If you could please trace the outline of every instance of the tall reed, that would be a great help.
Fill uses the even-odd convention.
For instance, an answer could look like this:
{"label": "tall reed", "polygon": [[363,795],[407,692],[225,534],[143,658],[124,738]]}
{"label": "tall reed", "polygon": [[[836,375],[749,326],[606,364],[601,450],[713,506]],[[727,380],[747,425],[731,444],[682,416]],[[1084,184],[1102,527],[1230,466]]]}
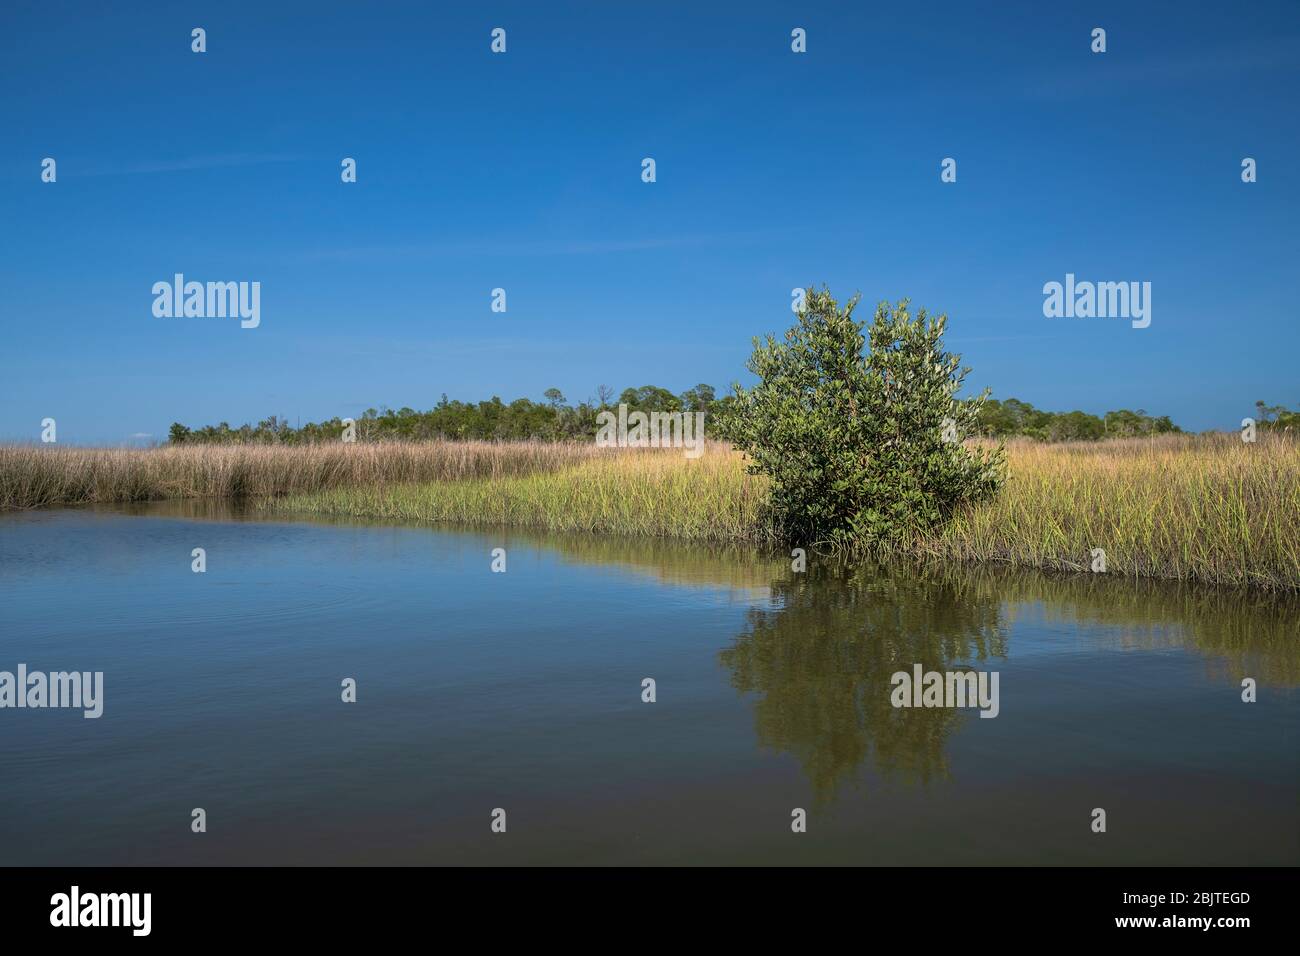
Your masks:
{"label": "tall reed", "polygon": [[102,449],[33,445],[0,445],[0,510],[61,505],[198,497],[260,497],[321,491],[333,488],[466,479],[490,479],[546,472],[599,457],[603,450],[586,443],[439,441],[435,442],[343,443],[304,446],[236,445],[169,446],[157,449]]}
{"label": "tall reed", "polygon": [[1264,434],[1254,443],[1244,443],[1236,435],[1169,436],[1090,443],[1046,444],[1019,441],[1008,446],[1008,484],[997,497],[959,514],[942,531],[917,545],[921,552],[948,558],[1001,562],[1055,569],[1092,571],[1094,549],[1103,550],[1107,574],[1194,580],[1300,590],[1300,443],[1286,436]]}

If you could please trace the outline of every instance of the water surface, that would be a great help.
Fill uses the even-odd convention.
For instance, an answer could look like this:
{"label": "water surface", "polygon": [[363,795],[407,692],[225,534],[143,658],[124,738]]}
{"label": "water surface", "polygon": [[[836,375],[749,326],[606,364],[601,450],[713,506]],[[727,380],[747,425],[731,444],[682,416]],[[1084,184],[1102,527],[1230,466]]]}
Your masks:
{"label": "water surface", "polygon": [[[104,717],[88,721],[76,710],[0,710],[0,865],[639,863],[770,864],[1298,864],[1300,860],[1300,694],[1300,612],[1293,603],[1206,589],[984,569],[811,565],[799,575],[778,555],[662,542],[267,519],[221,505],[195,503],[0,515],[0,669],[104,671]],[[1000,716],[981,720],[974,710],[892,708],[890,674],[913,667],[998,671]],[[207,810],[208,833],[190,832],[192,808]],[[1258,681],[1258,703],[1241,702],[1241,680]],[[507,573],[491,572],[492,548],[507,549]],[[791,833],[792,809],[807,810],[808,832]],[[207,573],[191,572],[192,548],[207,550]],[[1091,832],[1092,808],[1107,810],[1107,833]],[[341,680],[357,680],[358,702],[341,702]],[[507,810],[507,833],[490,832],[493,809]],[[657,702],[641,702],[644,677],[656,680]]]}

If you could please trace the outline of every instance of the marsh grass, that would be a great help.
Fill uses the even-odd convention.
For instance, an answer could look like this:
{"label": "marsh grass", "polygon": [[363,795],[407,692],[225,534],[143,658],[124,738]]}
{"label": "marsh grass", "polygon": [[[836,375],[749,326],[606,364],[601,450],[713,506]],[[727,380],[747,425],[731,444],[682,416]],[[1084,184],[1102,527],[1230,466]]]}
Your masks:
{"label": "marsh grass", "polygon": [[[1300,590],[1300,444],[1286,437],[1262,435],[1251,445],[1232,435],[1172,436],[1093,443],[1045,444],[1023,441],[1007,445],[1008,485],[993,499],[960,511],[941,531],[911,543],[908,550],[923,557],[1029,566],[1064,571],[1089,571],[1092,548],[1105,550],[1108,575],[1176,579],[1289,591]],[[292,496],[272,503],[278,508],[336,514],[370,515],[419,521],[532,527],[556,531],[592,531],[724,541],[772,541],[766,514],[766,487],[763,479],[746,474],[744,457],[718,444],[695,462],[666,451],[627,451],[539,474],[492,482],[468,481],[410,487],[350,488],[322,495]],[[814,550],[817,543],[790,542]]]}
{"label": "marsh grass", "polygon": [[299,447],[260,445],[170,446],[158,449],[102,449],[31,445],[0,445],[0,510],[94,503],[106,503],[181,498],[256,498],[324,491],[336,488],[471,479],[490,480],[543,473],[596,458],[603,452],[590,443],[501,442],[464,442],[406,442],[315,445]]}
{"label": "marsh grass", "polygon": [[700,459],[686,459],[680,449],[608,449],[606,454],[557,469],[487,481],[473,479],[412,485],[352,487],[321,495],[293,495],[268,503],[277,509],[338,515],[343,514],[436,523],[526,527],[550,531],[587,532],[714,541],[757,541],[769,538],[763,512],[766,501],[765,482],[745,474],[743,458],[725,446],[713,446]]}
{"label": "marsh grass", "polygon": [[1256,443],[1243,443],[1236,435],[1174,436],[1093,443],[1041,444],[1019,441],[1008,446],[1008,484],[997,497],[960,513],[939,533],[915,546],[921,553],[964,560],[989,561],[1069,571],[1089,571],[1091,549],[1104,549],[1108,574],[1202,581],[1288,590],[1300,589],[1300,443],[1283,436],[1261,435]]}
{"label": "marsh grass", "polygon": [[[765,480],[746,473],[744,457],[724,444],[710,443],[703,457],[688,461],[679,449],[600,449],[591,444],[436,442],[307,446],[213,446],[108,450],[0,445],[0,509],[171,498],[253,498],[264,508],[340,516],[618,534],[698,541],[770,543]],[[1300,442],[1264,433],[1251,445],[1225,434],[1062,444],[1011,442],[1007,447],[1008,481],[998,497],[958,512],[945,528],[909,546],[923,557],[1088,572],[1092,548],[1104,548],[1109,575],[1200,581],[1282,591],[1300,591]],[[816,548],[814,542],[789,542],[787,547]]]}

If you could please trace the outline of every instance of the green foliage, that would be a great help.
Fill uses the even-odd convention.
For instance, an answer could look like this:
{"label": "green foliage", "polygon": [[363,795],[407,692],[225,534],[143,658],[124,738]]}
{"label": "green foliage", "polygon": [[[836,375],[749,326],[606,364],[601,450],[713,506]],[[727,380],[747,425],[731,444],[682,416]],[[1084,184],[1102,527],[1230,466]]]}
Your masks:
{"label": "green foliage", "polygon": [[[359,441],[448,439],[457,440],[536,440],[553,441],[593,439],[597,431],[596,414],[608,406],[612,391],[601,385],[598,401],[584,401],[570,406],[560,389],[550,388],[543,393],[544,403],[521,398],[506,405],[498,396],[478,403],[449,401],[445,394],[434,408],[422,413],[406,406],[398,410],[370,408],[356,418],[356,436]],[[171,444],[273,444],[302,445],[339,440],[345,427],[341,418],[293,427],[284,418],[273,415],[255,425],[246,424],[233,429],[228,423],[191,429],[178,422],[171,425]],[[632,411],[703,411],[711,418],[730,404],[730,396],[719,401],[712,386],[701,383],[678,396],[666,389],[651,385],[626,389],[619,398]]]}
{"label": "green foliage", "polygon": [[[359,441],[452,439],[457,440],[583,440],[595,437],[597,412],[623,403],[632,411],[705,412],[709,438],[733,440],[732,419],[737,403],[735,394],[718,397],[713,386],[701,383],[676,396],[666,388],[650,385],[625,389],[614,402],[612,389],[600,385],[597,399],[569,405],[559,388],[546,389],[541,403],[522,398],[506,405],[498,396],[482,402],[449,401],[445,394],[432,410],[371,408],[356,418]],[[1051,413],[1012,398],[1002,402],[990,399],[980,406],[975,434],[995,437],[1026,436],[1045,441],[1089,440],[1180,431],[1167,417],[1156,418],[1125,410],[1106,413],[1105,420],[1081,412]],[[254,425],[231,426],[227,423],[191,429],[179,422],[173,423],[169,435],[170,444],[275,444],[300,445],[339,440],[345,426],[340,418],[293,427],[282,417],[273,415]],[[1286,429],[1300,415],[1281,406],[1265,407],[1257,415],[1261,429]]]}
{"label": "green foliage", "polygon": [[646,385],[639,388],[627,388],[619,397],[619,403],[628,405],[629,411],[649,411],[673,412],[682,410],[682,399],[665,389],[650,385]]}
{"label": "green foliage", "polygon": [[706,384],[699,384],[683,393],[681,399],[685,412],[702,412],[709,413],[716,400],[716,394],[713,386]]}
{"label": "green foliage", "polygon": [[855,296],[842,310],[827,290],[808,289],[805,308],[782,342],[756,339],[748,368],[760,381],[751,391],[736,385],[736,404],[726,418],[726,435],[752,458],[752,469],[770,479],[772,516],[779,530],[791,540],[845,549],[904,543],[939,526],[960,505],[990,496],[1001,483],[1002,451],[969,450],[959,440],[975,431],[984,396],[966,401],[955,398],[967,371],[941,346],[947,316],[909,315],[907,299],[893,307],[881,302],[868,333],[852,314],[859,298]]}
{"label": "green foliage", "polygon": [[1285,432],[1287,431],[1300,432],[1300,411],[1290,410],[1284,405],[1269,406],[1261,400],[1256,402],[1256,419],[1260,430]]}
{"label": "green foliage", "polygon": [[1043,441],[1090,441],[1111,438],[1137,437],[1182,431],[1167,416],[1153,417],[1140,409],[1135,412],[1125,409],[1107,412],[1101,417],[1080,411],[1057,413],[1037,409],[1028,403],[1011,398],[1004,401],[988,399],[981,408],[977,429],[978,434],[989,437],[1028,437]]}

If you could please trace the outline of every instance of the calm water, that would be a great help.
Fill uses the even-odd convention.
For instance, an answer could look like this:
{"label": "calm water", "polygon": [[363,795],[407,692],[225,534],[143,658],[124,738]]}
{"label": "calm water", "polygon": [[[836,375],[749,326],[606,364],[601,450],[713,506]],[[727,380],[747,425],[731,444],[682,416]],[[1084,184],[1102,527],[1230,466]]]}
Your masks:
{"label": "calm water", "polygon": [[[214,507],[170,505],[128,510],[73,510],[0,516],[0,670],[103,670],[105,715],[93,721],[72,710],[0,709],[0,864],[842,863],[847,864],[1300,864],[1300,611],[1292,604],[1100,578],[896,567],[790,572],[788,562],[744,551],[592,538],[264,520]],[[1000,716],[981,720],[973,710],[891,708],[890,675],[919,661],[929,668],[999,671]],[[207,809],[208,833],[190,833],[190,810]],[[1240,702],[1242,677],[1258,680],[1258,703]],[[491,549],[507,548],[507,573],[490,573]],[[808,810],[808,833],[790,832],[794,807]],[[1090,832],[1092,808],[1107,809],[1107,833]],[[190,551],[206,548],[208,572],[192,574]],[[342,678],[357,679],[358,702],[340,701]],[[490,813],[507,810],[507,834],[490,833]],[[641,703],[642,678],[657,681],[657,703]]]}

